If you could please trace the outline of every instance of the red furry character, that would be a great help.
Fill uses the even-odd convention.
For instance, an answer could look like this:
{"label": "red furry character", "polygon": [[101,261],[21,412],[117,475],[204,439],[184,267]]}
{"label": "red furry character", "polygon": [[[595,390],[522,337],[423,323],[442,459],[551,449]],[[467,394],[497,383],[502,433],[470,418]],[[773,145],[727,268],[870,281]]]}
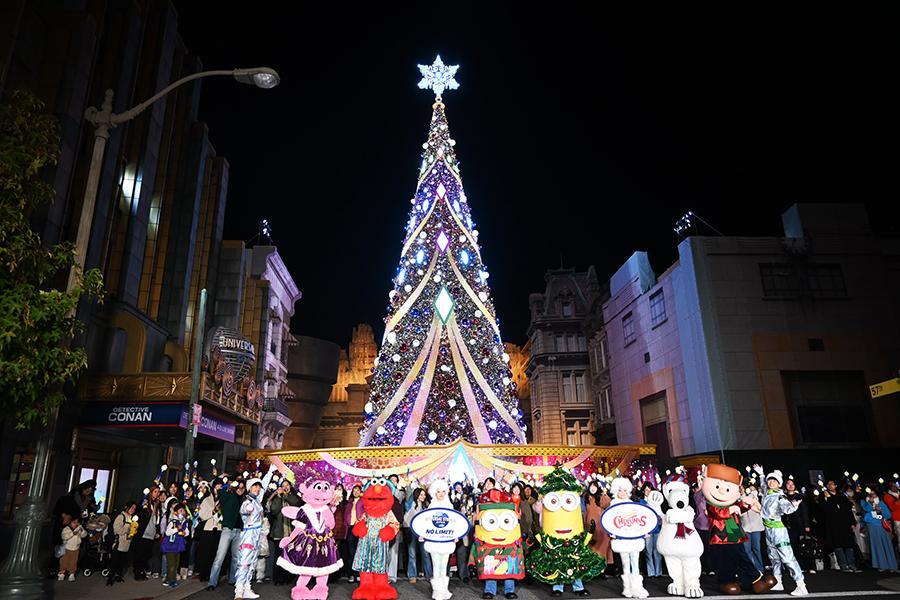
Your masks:
{"label": "red furry character", "polygon": [[371,480],[365,485],[362,496],[364,515],[353,527],[352,534],[360,538],[353,564],[353,570],[360,572],[360,585],[353,593],[352,600],[394,600],[398,597],[397,592],[388,582],[387,570],[389,549],[389,542],[395,538],[400,525],[392,513],[394,487],[392,483],[382,478]]}

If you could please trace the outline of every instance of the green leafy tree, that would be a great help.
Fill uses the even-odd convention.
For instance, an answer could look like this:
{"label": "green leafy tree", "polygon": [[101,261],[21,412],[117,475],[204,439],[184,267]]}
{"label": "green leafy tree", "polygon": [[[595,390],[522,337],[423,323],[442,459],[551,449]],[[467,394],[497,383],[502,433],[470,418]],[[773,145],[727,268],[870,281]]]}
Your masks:
{"label": "green leafy tree", "polygon": [[[37,233],[30,228],[29,217],[37,207],[53,200],[54,189],[39,177],[42,168],[56,163],[59,151],[58,127],[55,118],[45,113],[43,103],[27,91],[14,91],[0,106],[0,411],[21,429],[47,422],[48,415],[64,401],[63,386],[74,381],[87,364],[85,349],[72,347],[70,342],[84,325],[74,317],[81,296],[102,298],[102,276],[96,268],[83,273],[75,263],[75,248],[70,242],[45,247]],[[52,283],[65,280],[73,265],[76,269],[76,284],[71,291],[55,289]]]}

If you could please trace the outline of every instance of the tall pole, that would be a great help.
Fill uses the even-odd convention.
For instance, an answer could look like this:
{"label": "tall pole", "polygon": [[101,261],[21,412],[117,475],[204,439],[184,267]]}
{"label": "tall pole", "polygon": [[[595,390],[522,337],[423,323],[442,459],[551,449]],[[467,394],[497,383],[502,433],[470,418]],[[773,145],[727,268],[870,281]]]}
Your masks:
{"label": "tall pole", "polygon": [[203,288],[200,295],[199,315],[196,327],[196,333],[194,341],[194,355],[192,369],[192,389],[187,414],[187,430],[185,435],[184,454],[184,460],[187,470],[193,461],[194,447],[194,435],[197,426],[193,424],[193,410],[199,399],[204,332],[207,295],[207,290]]}
{"label": "tall pole", "polygon": [[[16,597],[36,600],[52,596],[43,588],[47,579],[41,571],[37,559],[41,531],[46,515],[44,500],[49,479],[50,462],[58,417],[58,408],[54,408],[49,415],[37,443],[28,495],[22,505],[15,513],[15,528],[10,545],[10,552],[0,571],[0,598]],[[78,269],[85,263],[105,148],[109,135],[109,125],[102,122],[96,125],[94,132],[94,143],[75,243],[75,261],[69,273],[66,291],[71,292],[78,283]],[[112,90],[107,90],[102,109],[111,113],[113,96]]]}

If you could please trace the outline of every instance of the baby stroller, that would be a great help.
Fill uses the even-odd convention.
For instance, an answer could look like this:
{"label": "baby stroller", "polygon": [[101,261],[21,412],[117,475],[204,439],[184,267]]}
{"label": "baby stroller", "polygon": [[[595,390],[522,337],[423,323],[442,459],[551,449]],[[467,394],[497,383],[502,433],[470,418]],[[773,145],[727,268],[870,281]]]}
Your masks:
{"label": "baby stroller", "polygon": [[109,576],[109,563],[111,559],[111,543],[107,534],[111,520],[109,516],[105,515],[92,515],[84,527],[88,534],[83,543],[84,550],[79,561],[79,568],[84,577],[88,577],[98,570],[104,578]]}

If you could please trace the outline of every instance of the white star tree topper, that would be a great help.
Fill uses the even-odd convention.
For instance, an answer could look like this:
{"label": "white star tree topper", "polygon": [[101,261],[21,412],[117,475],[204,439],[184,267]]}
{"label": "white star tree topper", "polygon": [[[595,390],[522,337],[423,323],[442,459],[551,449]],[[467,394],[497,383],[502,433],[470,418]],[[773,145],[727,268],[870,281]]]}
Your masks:
{"label": "white star tree topper", "polygon": [[449,66],[444,64],[440,56],[437,55],[435,61],[430,65],[417,65],[423,77],[418,84],[419,89],[432,89],[439,101],[445,89],[453,90],[458,89],[459,85],[454,77],[460,65],[455,65]]}

